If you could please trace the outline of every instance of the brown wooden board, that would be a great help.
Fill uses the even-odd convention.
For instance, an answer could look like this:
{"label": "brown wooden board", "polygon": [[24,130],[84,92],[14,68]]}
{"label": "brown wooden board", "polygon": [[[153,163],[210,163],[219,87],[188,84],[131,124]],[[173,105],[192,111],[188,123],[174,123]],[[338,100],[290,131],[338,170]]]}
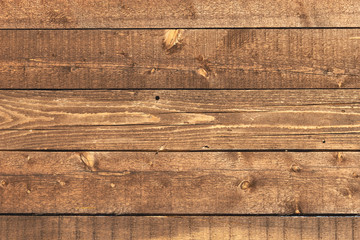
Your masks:
{"label": "brown wooden board", "polygon": [[199,217],[191,216],[148,217],[134,216],[113,216],[109,217],[89,216],[76,217],[72,216],[0,216],[0,239],[22,239],[26,240],[31,239],[87,239],[176,239],[180,240],[201,239],[244,240],[260,239],[277,240],[290,240],[297,239],[301,240],[316,239],[325,239],[329,240],[344,239],[348,240],[360,238],[360,225],[358,217],[248,217],[229,216],[225,217],[209,216],[203,216]]}
{"label": "brown wooden board", "polygon": [[[360,213],[360,128],[359,62],[360,50],[360,4],[357,0],[243,1],[219,0],[155,0],[151,1],[125,0],[60,0],[56,1],[0,0],[0,239],[277,239],[360,239],[359,218],[354,216]],[[274,215],[293,215],[284,217]]]}
{"label": "brown wooden board", "polygon": [[[359,78],[360,72],[358,65],[360,52],[360,30],[356,29],[212,29],[198,30],[182,30],[178,32],[166,30],[8,30],[0,31],[0,89],[104,89],[113,88],[154,89],[159,88],[166,89],[183,88],[222,89],[307,88],[359,88],[360,84]],[[179,33],[167,35],[168,45],[164,46],[165,33]]]}
{"label": "brown wooden board", "polygon": [[199,0],[161,0],[143,1],[125,0],[121,1],[113,0],[89,0],[85,1],[79,0],[72,1],[68,0],[51,1],[47,0],[43,1],[21,0],[16,1],[2,0],[0,4],[2,10],[0,14],[0,28],[190,28],[199,27],[203,28],[244,27],[358,27],[360,23],[360,3],[355,0],[340,0],[335,2],[331,0],[304,0],[296,1],[280,0],[276,1],[266,0],[242,1],[220,0],[205,1]]}
{"label": "brown wooden board", "polygon": [[360,168],[358,162],[360,153],[356,152],[181,152],[47,152],[17,152],[8,151],[0,153],[0,213],[52,213],[61,214],[65,213],[118,214],[324,214],[358,214],[360,210]]}
{"label": "brown wooden board", "polygon": [[175,150],[180,151],[201,150],[262,150],[291,149],[318,150],[325,149],[356,150],[360,148],[359,121],[359,108],[360,96],[358,90],[224,90],[140,90],[88,91],[84,90],[74,91],[4,91],[0,92],[0,150],[139,150],[160,151]]}

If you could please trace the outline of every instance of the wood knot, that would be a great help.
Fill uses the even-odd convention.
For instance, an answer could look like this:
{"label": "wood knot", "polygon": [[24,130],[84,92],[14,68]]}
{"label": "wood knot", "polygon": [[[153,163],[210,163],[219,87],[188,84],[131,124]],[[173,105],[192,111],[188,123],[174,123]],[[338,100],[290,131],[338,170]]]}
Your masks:
{"label": "wood knot", "polygon": [[66,183],[60,180],[56,181],[62,186],[65,186],[66,184]]}
{"label": "wood knot", "polygon": [[166,30],[165,33],[163,41],[163,47],[167,53],[172,53],[176,51],[177,50],[181,49],[181,36],[183,32],[183,30],[181,29],[168,29],[170,30]]}
{"label": "wood knot", "polygon": [[96,171],[97,169],[96,170],[97,163],[94,157],[94,153],[90,152],[83,152],[85,153],[80,153],[80,159],[88,170],[92,171]]}
{"label": "wood knot", "polygon": [[209,76],[208,72],[203,68],[201,67],[202,68],[198,68],[196,71],[196,73],[203,77],[207,79]]}
{"label": "wood knot", "polygon": [[0,182],[0,186],[5,187],[9,184],[4,180],[1,180]]}
{"label": "wood knot", "polygon": [[339,189],[340,194],[344,196],[345,197],[347,197],[351,199],[353,195],[353,191],[348,187],[344,187],[344,188]]}
{"label": "wood knot", "polygon": [[194,59],[198,60],[197,61],[201,62],[205,61],[205,58],[201,55],[200,55]]}
{"label": "wood knot", "polygon": [[61,24],[66,24],[70,22],[71,22],[71,17],[66,15],[62,12],[57,9],[52,9],[54,10],[49,11],[49,19],[50,23]]}
{"label": "wood knot", "polygon": [[150,75],[155,73],[157,70],[156,68],[152,68],[152,69],[145,72],[146,73]]}
{"label": "wood knot", "polygon": [[345,159],[342,153],[340,152],[338,152],[335,157],[336,158],[336,162],[340,164],[340,163],[344,162]]}
{"label": "wood knot", "polygon": [[210,62],[202,56],[201,55],[196,58],[195,58],[200,64],[200,66],[196,71],[197,74],[205,78],[205,79],[209,79],[211,75],[215,75],[216,77],[216,73],[211,70],[210,66]]}
{"label": "wood knot", "polygon": [[294,164],[290,166],[292,167],[289,169],[293,172],[300,172],[301,171],[301,167],[298,165]]}
{"label": "wood knot", "polygon": [[243,180],[239,185],[240,189],[245,190],[249,189],[251,186],[251,182],[247,180]]}

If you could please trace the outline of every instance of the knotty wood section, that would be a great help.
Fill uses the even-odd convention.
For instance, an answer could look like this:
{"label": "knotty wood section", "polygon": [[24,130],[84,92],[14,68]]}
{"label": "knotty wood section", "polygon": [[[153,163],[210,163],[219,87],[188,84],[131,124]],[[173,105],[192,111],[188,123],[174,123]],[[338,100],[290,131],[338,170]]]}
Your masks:
{"label": "knotty wood section", "polygon": [[115,0],[106,0],[102,1],[92,0],[79,0],[71,1],[67,0],[53,1],[48,0],[44,1],[21,0],[17,1],[3,0],[0,4],[2,10],[0,14],[0,28],[194,28],[255,27],[358,27],[360,23],[360,3],[355,0],[340,0],[335,2],[331,0],[308,0],[294,1],[280,0],[275,2],[271,0],[238,1],[224,0],[203,1],[199,0],[174,0],[170,1],[164,0],[142,1],[124,0],[120,2]]}
{"label": "knotty wood section", "polygon": [[312,150],[330,149],[355,150],[360,148],[359,121],[359,108],[360,96],[357,90],[224,90],[146,90],[86,91],[0,91],[0,115],[1,121],[0,130],[0,149],[5,150],[141,150],[158,151],[175,150],[179,151],[202,150],[245,150],[304,149]]}
{"label": "knotty wood section", "polygon": [[358,162],[360,153],[356,152],[170,152],[15,152],[0,152],[0,213],[45,213],[138,214],[323,214],[334,213],[358,214],[360,210],[359,180],[360,170]]}
{"label": "knotty wood section", "polygon": [[[178,44],[167,50],[163,46],[165,30],[13,30],[0,30],[0,88],[9,89],[73,89],[128,88],[140,89],[159,88],[169,89],[180,88],[230,89],[289,88],[359,88],[360,71],[358,66],[360,51],[360,30],[355,29],[222,29],[190,30],[181,30]],[[100,4],[105,1],[96,1]]]}
{"label": "knotty wood section", "polygon": [[248,240],[257,239],[282,240],[303,239],[326,239],[330,240],[341,239],[359,239],[360,225],[358,217],[253,217],[240,217],[236,216],[222,217],[213,216],[209,217],[177,216],[161,217],[115,216],[108,217],[90,216],[75,217],[71,216],[0,216],[0,239],[102,239],[177,239],[181,240],[200,239]]}

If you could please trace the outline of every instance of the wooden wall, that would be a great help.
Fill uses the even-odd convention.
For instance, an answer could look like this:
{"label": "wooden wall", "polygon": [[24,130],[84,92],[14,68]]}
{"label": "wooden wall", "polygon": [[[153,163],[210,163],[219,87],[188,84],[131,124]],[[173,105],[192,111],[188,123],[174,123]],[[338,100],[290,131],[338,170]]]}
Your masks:
{"label": "wooden wall", "polygon": [[56,0],[0,0],[0,239],[278,239],[360,239],[360,164],[360,67],[360,2],[353,0],[270,0],[237,1],[223,0],[102,0]]}

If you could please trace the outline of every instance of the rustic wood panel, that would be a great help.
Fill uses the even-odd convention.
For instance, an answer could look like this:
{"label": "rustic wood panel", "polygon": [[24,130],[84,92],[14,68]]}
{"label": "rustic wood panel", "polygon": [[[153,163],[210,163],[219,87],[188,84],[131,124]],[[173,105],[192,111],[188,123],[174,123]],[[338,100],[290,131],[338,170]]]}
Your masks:
{"label": "rustic wood panel", "polygon": [[244,217],[233,216],[225,217],[212,216],[210,217],[180,216],[148,217],[128,216],[114,216],[110,217],[90,216],[75,217],[71,216],[0,216],[0,239],[87,239],[179,239],[183,240],[198,239],[251,240],[256,239],[281,240],[306,239],[324,239],[328,240],[345,239],[350,240],[359,238],[360,226],[359,217]]}
{"label": "rustic wood panel", "polygon": [[208,89],[273,88],[358,88],[360,72],[358,66],[360,51],[360,30],[356,29],[209,29],[205,30],[182,30],[177,44],[164,47],[163,42],[166,30],[32,30],[0,30],[0,88],[33,89],[55,89],[146,88],[204,88]]}
{"label": "rustic wood panel", "polygon": [[102,1],[92,0],[78,0],[72,1],[66,0],[52,1],[48,0],[44,1],[18,0],[20,1],[2,0],[0,4],[2,10],[0,14],[0,22],[1,28],[150,28],[158,28],[229,27],[358,27],[360,23],[360,3],[355,0],[340,0],[336,2],[329,0],[308,0],[294,1],[280,0],[275,2],[271,0],[238,1],[224,0],[203,1],[199,0],[174,0],[170,1],[164,0],[142,1],[124,0],[120,2],[115,0],[106,0]]}
{"label": "rustic wood panel", "polygon": [[105,213],[128,214],[140,213],[155,214],[316,214],[338,213],[358,214],[360,210],[359,180],[360,170],[358,162],[360,153],[356,152],[181,152],[161,152],[157,153],[149,152],[10,152],[0,152],[0,213]]}
{"label": "rustic wood panel", "polygon": [[331,149],[356,150],[360,148],[359,121],[359,95],[357,90],[232,90],[213,91],[189,90],[156,90],[76,91],[10,91],[2,90],[0,94],[0,150],[77,150],[81,149],[92,150],[146,150],[155,151],[178,150],[184,151],[193,150],[247,150],[290,149]]}

